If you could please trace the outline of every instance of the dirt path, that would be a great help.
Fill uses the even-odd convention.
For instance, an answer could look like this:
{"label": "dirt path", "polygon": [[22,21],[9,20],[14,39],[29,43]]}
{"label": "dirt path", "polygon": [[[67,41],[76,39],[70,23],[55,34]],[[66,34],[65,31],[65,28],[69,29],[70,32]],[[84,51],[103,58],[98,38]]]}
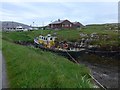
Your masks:
{"label": "dirt path", "polygon": [[0,54],[2,58],[2,88],[8,88],[8,83],[6,70],[6,64],[4,58],[2,54],[2,52],[0,52]]}
{"label": "dirt path", "polygon": [[118,72],[119,74],[118,69],[117,67],[109,67],[97,64],[89,63],[85,61],[82,61],[79,63],[83,64],[89,68],[90,68],[91,72],[95,79],[96,78],[104,87],[109,88],[118,88]]}
{"label": "dirt path", "polygon": [[2,89],[2,53],[0,49],[0,90]]}

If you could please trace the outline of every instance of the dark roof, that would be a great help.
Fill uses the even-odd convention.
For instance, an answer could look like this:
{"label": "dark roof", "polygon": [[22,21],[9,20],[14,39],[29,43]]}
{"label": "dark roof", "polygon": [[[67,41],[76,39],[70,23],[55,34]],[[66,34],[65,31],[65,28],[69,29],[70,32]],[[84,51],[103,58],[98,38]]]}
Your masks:
{"label": "dark roof", "polygon": [[18,26],[22,26],[24,28],[30,28],[31,26],[24,24],[16,22],[10,21],[4,21],[0,22],[2,23],[2,28],[16,28]]}
{"label": "dark roof", "polygon": [[71,22],[74,24],[81,24],[82,25],[80,22]]}
{"label": "dark roof", "polygon": [[78,22],[71,22],[74,24],[80,23]]}
{"label": "dark roof", "polygon": [[59,24],[67,20],[58,20],[56,21],[55,21],[49,24]]}
{"label": "dark roof", "polygon": [[[58,19],[58,20],[51,23],[49,24],[60,24],[64,22],[65,21],[67,20],[63,20]],[[77,25],[84,26],[79,22],[71,22],[69,20],[66,21],[69,21],[69,22],[74,24]]]}
{"label": "dark roof", "polygon": [[76,25],[85,26],[79,22],[71,22],[75,25]]}

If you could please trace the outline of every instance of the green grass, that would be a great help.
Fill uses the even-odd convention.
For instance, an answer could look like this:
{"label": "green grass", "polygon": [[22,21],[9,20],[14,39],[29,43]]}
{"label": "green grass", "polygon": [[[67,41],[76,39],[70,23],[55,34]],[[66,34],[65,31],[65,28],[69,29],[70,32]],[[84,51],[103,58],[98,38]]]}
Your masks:
{"label": "green grass", "polygon": [[71,62],[65,58],[49,52],[40,50],[36,48],[23,46],[15,44],[12,43],[5,40],[3,40],[3,48],[2,46],[3,54],[4,56],[6,61],[7,71],[9,83],[9,87],[12,88],[89,88],[93,86],[91,79],[89,75],[90,72],[89,71],[85,66],[76,64]]}
{"label": "green grass", "polygon": [[[41,31],[43,35],[47,35],[49,33],[53,35],[56,31],[57,35],[57,36],[59,40],[77,40],[75,39],[79,38],[79,33],[76,33],[80,31],[77,31],[77,32],[74,30],[62,30],[58,31],[50,30],[37,30],[39,31],[35,31],[21,32],[3,32],[3,38],[10,41],[19,41],[17,40],[26,41],[33,41],[33,39],[41,34]],[[73,35],[71,35],[72,32]]]}
{"label": "green grass", "polygon": [[[1,48],[2,46],[2,50],[6,61],[7,71],[9,82],[9,87],[12,88],[58,88],[88,88],[93,87],[93,84],[89,75],[90,72],[89,71],[86,67],[82,65],[78,65],[71,62],[65,58],[49,52],[40,50],[36,48],[23,46],[12,43],[12,42],[17,41],[26,41],[33,42],[33,39],[41,34],[46,35],[49,33],[53,35],[55,33],[57,33],[57,36],[60,41],[64,40],[71,41],[79,41],[81,38],[79,34],[82,33],[90,34],[95,32],[101,35],[102,34],[108,34],[110,37],[110,39],[106,41],[105,41],[101,39],[95,42],[92,43],[95,44],[99,44],[104,45],[108,44],[113,45],[117,45],[118,41],[117,36],[118,38],[118,33],[113,31],[114,30],[107,30],[101,25],[95,25],[93,26],[87,26],[86,28],[74,30],[58,30],[60,31],[52,30],[40,30],[36,31],[18,32],[0,32],[0,41],[2,37],[3,42],[3,44],[1,40],[0,45]],[[96,58],[97,59],[101,60],[102,59]]]}
{"label": "green grass", "polygon": [[95,32],[99,34],[99,35],[104,34],[108,34],[110,38],[109,40],[103,40],[101,39],[91,43],[96,44],[106,45],[107,44],[112,45],[116,45],[118,42],[119,44],[118,39],[118,33],[113,31],[114,30],[106,30],[104,26],[102,25],[100,25],[96,26],[98,25],[94,25],[92,26],[87,26],[86,28],[80,29],[74,30],[76,29],[70,30],[57,30],[59,31],[55,30],[42,30],[22,32],[3,32],[3,39],[5,39],[11,41],[17,41],[19,40],[24,41],[28,41],[33,42],[33,39],[38,36],[42,33],[43,35],[47,35],[49,33],[53,35],[55,33],[56,33],[59,41],[64,41],[62,40],[71,41],[81,41],[79,40],[83,37],[80,37],[80,33],[90,34]]}
{"label": "green grass", "polygon": [[[20,41],[18,40],[24,41],[32,41],[34,39],[30,38],[30,36],[28,36],[29,34],[29,32],[3,32],[3,39],[10,41]],[[32,39],[32,40],[31,40],[31,39]]]}

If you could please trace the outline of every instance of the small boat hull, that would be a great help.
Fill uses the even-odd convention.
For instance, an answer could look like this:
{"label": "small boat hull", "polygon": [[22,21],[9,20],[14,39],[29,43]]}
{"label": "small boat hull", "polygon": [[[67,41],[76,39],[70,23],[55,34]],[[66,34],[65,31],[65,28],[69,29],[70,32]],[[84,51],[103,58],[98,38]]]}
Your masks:
{"label": "small boat hull", "polygon": [[[74,58],[76,58],[80,56],[81,54],[85,53],[85,49],[82,48],[79,50],[74,51],[76,50],[72,51],[74,50],[68,50],[58,49],[46,48],[43,46],[39,44],[34,42],[35,47],[40,48],[40,49],[48,51],[53,52],[66,57],[69,58],[71,56],[68,56],[70,55]],[[68,54],[69,53],[69,55]]]}

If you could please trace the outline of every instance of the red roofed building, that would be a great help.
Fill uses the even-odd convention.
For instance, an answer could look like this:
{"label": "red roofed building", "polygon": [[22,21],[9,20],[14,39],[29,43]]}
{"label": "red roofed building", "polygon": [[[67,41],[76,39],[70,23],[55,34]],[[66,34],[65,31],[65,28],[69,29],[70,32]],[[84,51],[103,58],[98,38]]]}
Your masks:
{"label": "red roofed building", "polygon": [[81,26],[84,26],[78,22],[75,22],[73,23],[68,20],[62,20],[58,19],[58,20],[53,22],[49,24],[49,28],[54,29],[62,29],[69,28],[67,29],[72,28],[77,28]]}

